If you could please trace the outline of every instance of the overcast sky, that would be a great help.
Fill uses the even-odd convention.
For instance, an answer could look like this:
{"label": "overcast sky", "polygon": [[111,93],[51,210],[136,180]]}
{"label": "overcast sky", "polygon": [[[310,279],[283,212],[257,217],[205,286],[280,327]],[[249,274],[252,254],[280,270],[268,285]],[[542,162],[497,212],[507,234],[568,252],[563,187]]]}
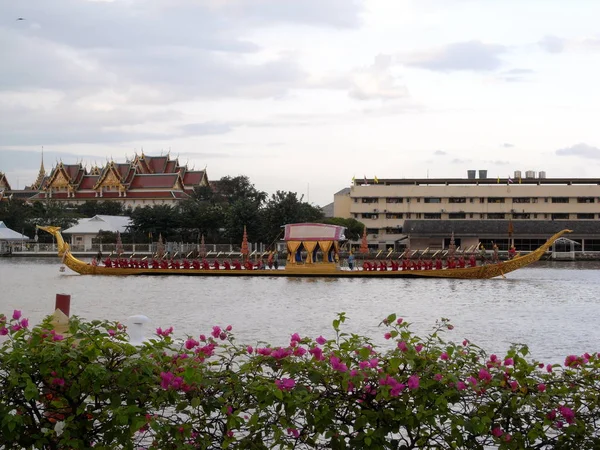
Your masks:
{"label": "overcast sky", "polygon": [[6,172],[14,189],[34,182],[43,145],[47,170],[59,159],[66,163],[102,164],[109,157],[121,163],[138,152],[154,155],[168,152],[197,169],[207,167],[209,179],[246,174],[258,188],[273,194],[277,189],[297,192],[310,202],[323,205],[333,201],[333,194],[357,178],[465,177],[468,169],[487,169],[490,177],[505,177],[517,170],[545,170],[549,177],[600,177],[600,113],[600,2],[591,0],[256,0],[22,0],[0,2],[0,171]]}

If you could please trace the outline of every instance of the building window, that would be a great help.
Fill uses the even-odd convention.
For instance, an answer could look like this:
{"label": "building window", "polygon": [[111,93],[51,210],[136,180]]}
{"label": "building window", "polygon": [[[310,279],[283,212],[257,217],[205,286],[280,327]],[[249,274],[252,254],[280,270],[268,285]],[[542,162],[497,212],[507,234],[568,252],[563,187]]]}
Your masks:
{"label": "building window", "polygon": [[545,243],[547,241],[544,239],[514,239],[514,245],[517,251],[531,251],[535,250]]}
{"label": "building window", "polygon": [[449,219],[466,219],[466,214],[463,212],[459,212],[455,213],[449,213]]}
{"label": "building window", "polygon": [[554,220],[565,220],[569,219],[569,214],[567,213],[553,213],[551,217],[553,221]]}
{"label": "building window", "polygon": [[471,219],[475,216],[474,215],[473,213],[470,213],[469,216]]}
{"label": "building window", "polygon": [[377,235],[379,233],[379,229],[375,228],[367,228],[367,234]]}
{"label": "building window", "polygon": [[485,203],[485,198],[480,198],[480,203]]}
{"label": "building window", "polygon": [[364,197],[366,198],[362,198],[362,203],[365,204],[369,204],[378,203],[378,198],[374,198]]}
{"label": "building window", "polygon": [[588,220],[592,219],[593,220],[595,218],[593,213],[580,213],[578,214],[577,215],[577,219],[584,220]]}
{"label": "building window", "polygon": [[567,197],[552,197],[551,201],[553,202],[551,203],[569,203],[569,198]]}
{"label": "building window", "polygon": [[378,214],[374,213],[363,213],[362,216],[363,219],[376,219],[378,218]]}
{"label": "building window", "polygon": [[411,213],[407,213],[406,217],[407,219],[411,219]]}
{"label": "building window", "polygon": [[385,229],[385,233],[388,234],[398,234],[402,233],[402,228],[400,227],[386,227]]}
{"label": "building window", "polygon": [[424,213],[424,219],[441,219],[441,213]]}
{"label": "building window", "polygon": [[415,213],[415,217],[416,219],[420,219],[422,218],[422,214],[420,213]]}
{"label": "building window", "polygon": [[466,199],[465,197],[461,197],[455,198],[457,197],[452,197],[448,199],[449,203],[466,203]]}
{"label": "building window", "polygon": [[594,203],[595,199],[594,197],[578,197],[577,200],[578,203]]}
{"label": "building window", "polygon": [[513,198],[513,203],[531,203],[531,198],[527,197],[515,197],[517,198]]}
{"label": "building window", "polygon": [[587,251],[600,251],[600,240],[596,239],[585,239],[584,242],[584,250]]}
{"label": "building window", "polygon": [[488,197],[488,203],[505,203],[505,198],[495,197]]}
{"label": "building window", "polygon": [[390,198],[386,198],[386,203],[393,203],[391,204],[398,203],[403,203],[403,198],[394,197]]}
{"label": "building window", "polygon": [[430,197],[426,197],[425,199],[424,197],[424,203],[441,203],[441,198]]}
{"label": "building window", "polygon": [[474,202],[474,198],[470,198],[469,200],[471,204],[472,203]]}
{"label": "building window", "polygon": [[505,214],[503,213],[488,213],[487,215],[487,219],[491,219],[496,220],[501,219],[505,219]]}
{"label": "building window", "polygon": [[403,214],[401,213],[387,213],[386,215],[386,219],[401,219],[403,218]]}
{"label": "building window", "polygon": [[521,220],[530,219],[530,214],[528,213],[516,213],[512,215],[513,219],[516,219]]}

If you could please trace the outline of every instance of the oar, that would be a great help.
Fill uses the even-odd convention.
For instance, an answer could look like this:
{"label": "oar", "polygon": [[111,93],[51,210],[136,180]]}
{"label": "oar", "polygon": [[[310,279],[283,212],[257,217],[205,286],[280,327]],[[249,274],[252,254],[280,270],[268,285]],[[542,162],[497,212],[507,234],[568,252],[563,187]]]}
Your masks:
{"label": "oar", "polygon": [[382,252],[384,250],[380,250],[377,254],[374,259],[377,259]]}
{"label": "oar", "polygon": [[431,259],[435,258],[435,256],[442,250],[438,250],[432,255]]}
{"label": "oar", "polygon": [[393,251],[393,248],[390,248],[389,252],[387,253],[386,258],[389,258]]}
{"label": "oar", "polygon": [[189,258],[190,256],[194,251],[195,250],[190,251],[186,256],[186,258]]}

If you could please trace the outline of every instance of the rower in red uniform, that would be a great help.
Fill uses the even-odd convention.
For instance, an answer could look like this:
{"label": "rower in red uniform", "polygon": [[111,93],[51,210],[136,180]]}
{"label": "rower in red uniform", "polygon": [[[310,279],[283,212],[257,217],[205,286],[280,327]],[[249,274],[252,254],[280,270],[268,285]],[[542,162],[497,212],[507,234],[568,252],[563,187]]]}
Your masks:
{"label": "rower in red uniform", "polygon": [[183,264],[183,268],[186,269],[190,269],[190,263],[188,259],[184,259]]}
{"label": "rower in red uniform", "polygon": [[241,264],[239,260],[234,260],[232,264],[234,269],[237,270],[241,270],[242,268]]}
{"label": "rower in red uniform", "polygon": [[439,256],[438,256],[435,262],[435,269],[438,270],[442,270],[442,261]]}
{"label": "rower in red uniform", "polygon": [[220,265],[218,260],[215,259],[213,263],[213,266],[215,270],[219,270],[220,269]]}
{"label": "rower in red uniform", "polygon": [[470,267],[476,267],[477,264],[475,254],[471,254],[469,258],[469,263]]}
{"label": "rower in red uniform", "polygon": [[513,259],[516,255],[516,250],[514,246],[514,245],[510,247],[508,251],[508,257],[509,259]]}
{"label": "rower in red uniform", "polygon": [[191,264],[193,269],[197,270],[200,269],[200,264],[199,260],[195,259],[194,259]]}
{"label": "rower in red uniform", "polygon": [[231,264],[227,260],[223,262],[223,266],[225,270],[230,270],[231,268]]}
{"label": "rower in red uniform", "polygon": [[104,260],[103,264],[104,262],[105,267],[111,268],[112,266],[112,262],[110,258],[111,257],[108,257]]}
{"label": "rower in red uniform", "polygon": [[203,260],[201,265],[203,270],[210,270],[210,265],[208,261],[209,260],[203,259]]}
{"label": "rower in red uniform", "polygon": [[154,269],[160,268],[159,267],[159,262],[155,259],[153,259],[151,263],[151,267]]}
{"label": "rower in red uniform", "polygon": [[459,258],[458,262],[458,266],[461,268],[465,268],[466,264],[466,262],[463,256],[461,255]]}

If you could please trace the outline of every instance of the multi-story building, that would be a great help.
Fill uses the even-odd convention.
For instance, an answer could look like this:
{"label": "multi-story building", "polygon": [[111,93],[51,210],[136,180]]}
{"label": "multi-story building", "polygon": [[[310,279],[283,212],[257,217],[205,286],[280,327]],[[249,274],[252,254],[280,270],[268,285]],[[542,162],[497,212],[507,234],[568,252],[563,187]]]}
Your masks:
{"label": "multi-story building", "polygon": [[[369,244],[383,248],[394,246],[410,237],[411,242],[420,241],[420,246],[428,244],[442,247],[453,231],[459,240],[466,234],[472,237],[471,241],[502,240],[505,245],[511,227],[511,239],[525,234],[536,241],[548,237],[548,231],[571,227],[581,229],[583,237],[573,233],[576,242],[581,243],[581,238],[600,238],[600,179],[580,178],[546,178],[544,171],[537,175],[530,170],[522,178],[520,172],[515,172],[515,178],[487,178],[486,171],[480,171],[481,178],[475,178],[475,171],[469,171],[469,178],[459,179],[370,179],[334,194],[334,216],[354,218],[366,224]],[[433,235],[436,239],[427,241]]]}
{"label": "multi-story building", "polygon": [[88,169],[81,164],[65,164],[61,162],[52,168],[49,175],[45,173],[43,159],[38,176],[34,183],[23,190],[11,190],[5,177],[0,176],[0,181],[4,180],[2,187],[4,197],[10,195],[31,201],[43,201],[48,200],[59,201],[71,204],[79,204],[89,201],[103,201],[107,200],[118,201],[127,206],[135,207],[159,204],[173,204],[190,196],[196,187],[210,185],[205,170],[199,171],[191,170],[185,165],[180,165],[178,159],[171,159],[169,155],[161,156],[149,156],[142,153],[126,163],[109,162],[103,167],[96,166]]}

